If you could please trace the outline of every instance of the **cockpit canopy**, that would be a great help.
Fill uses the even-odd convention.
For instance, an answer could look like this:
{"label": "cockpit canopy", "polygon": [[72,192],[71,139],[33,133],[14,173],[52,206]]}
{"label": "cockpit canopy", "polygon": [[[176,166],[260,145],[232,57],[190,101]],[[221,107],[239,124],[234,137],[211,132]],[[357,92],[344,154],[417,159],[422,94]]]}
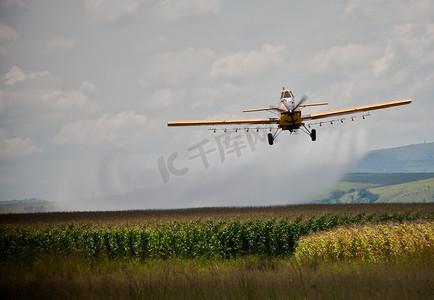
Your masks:
{"label": "cockpit canopy", "polygon": [[284,89],[281,94],[281,99],[286,98],[294,98],[294,97],[291,91],[290,90],[286,90]]}

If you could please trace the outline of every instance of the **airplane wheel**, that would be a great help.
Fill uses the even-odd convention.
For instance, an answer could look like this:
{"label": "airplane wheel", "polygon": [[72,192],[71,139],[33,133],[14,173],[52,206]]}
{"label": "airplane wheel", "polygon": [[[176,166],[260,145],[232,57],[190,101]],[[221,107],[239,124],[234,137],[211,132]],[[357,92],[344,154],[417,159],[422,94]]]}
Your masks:
{"label": "airplane wheel", "polygon": [[310,136],[311,136],[312,141],[316,141],[316,129],[312,129]]}
{"label": "airplane wheel", "polygon": [[274,141],[274,138],[272,134],[270,132],[268,135],[268,139],[269,145],[273,145]]}

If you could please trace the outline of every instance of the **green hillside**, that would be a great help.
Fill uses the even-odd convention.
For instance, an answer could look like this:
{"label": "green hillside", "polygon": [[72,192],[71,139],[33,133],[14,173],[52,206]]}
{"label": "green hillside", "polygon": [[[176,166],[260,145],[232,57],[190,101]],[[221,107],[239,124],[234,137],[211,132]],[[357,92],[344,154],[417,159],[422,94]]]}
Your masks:
{"label": "green hillside", "polygon": [[385,186],[374,188],[369,190],[374,194],[379,194],[379,199],[375,202],[382,203],[386,203],[395,202],[399,203],[408,202],[420,202],[424,203],[429,202],[434,202],[434,177],[429,179],[423,180],[401,184],[390,186]]}
{"label": "green hillside", "polygon": [[424,202],[434,202],[434,173],[412,173],[382,174],[376,173],[370,174],[365,173],[361,174],[348,174],[329,192],[318,196],[314,203],[325,203],[329,204],[334,203],[381,203]]}
{"label": "green hillside", "polygon": [[424,143],[393,148],[377,150],[369,152],[337,185],[330,191],[316,197],[313,203],[368,203],[411,202],[434,202],[434,143]]}

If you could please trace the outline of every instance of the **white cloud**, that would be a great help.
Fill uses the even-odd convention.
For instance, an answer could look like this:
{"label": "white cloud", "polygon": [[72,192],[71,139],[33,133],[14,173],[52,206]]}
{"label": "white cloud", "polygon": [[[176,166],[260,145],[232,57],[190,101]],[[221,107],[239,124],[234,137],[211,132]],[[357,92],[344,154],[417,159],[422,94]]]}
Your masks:
{"label": "white cloud", "polygon": [[[38,72],[23,71],[19,68],[15,68],[16,71],[9,72],[3,79],[8,83],[0,92],[0,111],[3,124],[7,124],[8,128],[13,130],[19,134],[31,132],[36,134],[40,137],[45,134],[53,135],[46,130],[55,128],[79,118],[86,118],[95,116],[95,113],[100,113],[100,103],[98,102],[99,92],[94,84],[84,80],[77,88],[65,89],[58,87],[60,80],[50,75],[31,81],[26,79],[37,76]],[[20,81],[20,85],[15,83]]]}
{"label": "white cloud", "polygon": [[3,91],[0,90],[0,114],[5,110],[6,106],[6,99],[5,99]]}
{"label": "white cloud", "polygon": [[0,129],[0,159],[5,160],[9,160],[20,159],[31,155],[37,153],[44,151],[35,144],[33,140],[27,138],[13,137],[14,138],[9,137],[4,129]]}
{"label": "white cloud", "polygon": [[57,50],[74,50],[77,39],[75,38],[67,38],[57,37],[59,38],[54,38],[50,40],[47,44],[47,52],[51,53]]}
{"label": "white cloud", "polygon": [[[160,1],[148,1],[149,9],[157,18],[172,22],[174,22],[192,17],[203,16],[217,15],[221,13],[221,0],[184,0],[180,1],[176,0],[164,0]],[[131,15],[137,12],[146,1],[142,0],[85,0],[85,11],[88,17],[89,21],[95,24],[106,24],[114,22],[121,18]]]}
{"label": "white cloud", "polygon": [[90,100],[93,96],[98,94],[98,88],[92,83],[84,80],[80,85],[78,89],[69,89],[67,90],[53,87],[44,89],[32,89],[28,90],[27,98],[27,106],[34,102],[33,99],[39,100],[38,106],[39,105],[44,108],[46,117],[49,116],[62,119],[75,117],[79,114],[83,117],[83,114],[89,115],[93,114],[98,107],[97,102]]}
{"label": "white cloud", "polygon": [[431,20],[434,12],[434,5],[432,1],[428,0],[417,0],[419,1],[409,0],[383,1],[372,0],[352,0],[347,1],[344,16],[351,18],[359,17],[363,18],[365,22],[373,23],[375,22],[384,24],[392,24],[396,22],[406,22],[409,20],[418,20],[419,22],[424,21]]}
{"label": "white cloud", "polygon": [[378,78],[385,74],[391,67],[396,61],[397,57],[396,53],[389,46],[385,51],[383,56],[380,57],[374,60],[372,63],[374,75],[375,78]]}
{"label": "white cloud", "polygon": [[49,71],[42,71],[38,72],[28,71],[23,70],[19,67],[15,66],[13,66],[8,73],[4,76],[3,77],[4,82],[8,85],[13,85],[17,83],[32,79],[49,75]]}
{"label": "white cloud", "polygon": [[410,61],[413,65],[413,67],[425,66],[434,63],[434,23],[422,24],[415,24],[405,24],[399,25],[393,28],[393,32],[388,41],[389,46],[395,48],[393,49],[407,60],[404,61]]}
{"label": "white cloud", "polygon": [[145,115],[137,114],[133,110],[121,112],[115,115],[109,114],[105,114],[95,120],[80,120],[64,125],[61,129],[58,135],[53,138],[53,142],[60,144],[80,144],[106,142],[117,142],[121,144],[128,143],[143,139],[144,129],[149,127],[150,123],[148,119]]}
{"label": "white cloud", "polygon": [[221,56],[213,63],[210,76],[219,78],[224,77],[235,77],[246,76],[263,72],[264,70],[272,68],[284,62],[285,56],[285,51],[284,47],[266,44],[261,47],[260,51],[252,50],[245,52],[237,52]]}
{"label": "white cloud", "polygon": [[18,33],[11,27],[0,23],[0,42],[13,40],[17,38],[18,38]]}
{"label": "white cloud", "polygon": [[28,8],[29,6],[26,0],[6,0],[5,2],[8,4],[14,4],[20,7],[24,8]]}
{"label": "white cloud", "polygon": [[[412,83],[406,89],[414,94],[433,87],[432,77],[432,70],[434,67],[434,23],[421,24],[415,23],[403,23],[392,27],[385,42],[384,51],[373,62],[373,75],[371,77],[376,79],[375,84],[382,89],[396,89],[398,86],[400,90],[408,83]],[[366,76],[367,80],[370,77]]]}
{"label": "white cloud", "polygon": [[[324,74],[330,82],[323,93],[331,98],[340,100],[360,98],[366,101],[374,95],[379,98],[388,97],[414,97],[418,93],[432,87],[432,68],[434,64],[434,32],[432,23],[416,23],[399,23],[389,28],[386,32],[383,40],[368,44],[352,44],[335,46],[320,52],[308,59],[311,70],[318,74]],[[334,78],[330,75],[338,75],[341,79]],[[408,86],[408,82],[412,83]]]}
{"label": "white cloud", "polygon": [[88,96],[80,92],[81,91],[71,90],[52,89],[47,91],[41,96],[41,100],[46,103],[51,107],[58,111],[64,111],[66,112],[72,110],[83,110],[89,101]]}
{"label": "white cloud", "polygon": [[85,0],[85,11],[89,19],[92,23],[99,24],[104,24],[111,23],[116,21],[120,18],[124,17],[133,13],[139,8],[143,0]]}
{"label": "white cloud", "polygon": [[10,43],[18,38],[18,33],[11,27],[0,23],[0,55],[5,53],[6,55],[8,46]]}
{"label": "white cloud", "polygon": [[162,0],[155,8],[154,6],[153,12],[159,17],[169,21],[177,21],[191,17],[205,15],[217,15],[221,13],[221,0]]}
{"label": "white cloud", "polygon": [[152,95],[149,100],[145,101],[144,107],[152,109],[160,108],[165,108],[169,107],[173,104],[175,100],[179,100],[183,98],[183,92],[178,90],[176,92],[175,90],[170,88],[165,88],[167,89],[158,90],[152,94]]}
{"label": "white cloud", "polygon": [[189,49],[178,53],[174,52],[166,53],[153,58],[148,68],[146,68],[145,75],[140,78],[139,82],[144,87],[152,83],[157,84],[163,82],[172,85],[185,83],[187,81],[204,79],[202,78],[208,75],[209,69],[212,62],[216,55],[214,51],[209,49],[194,50],[196,49]]}
{"label": "white cloud", "polygon": [[98,91],[96,86],[92,83],[87,81],[85,81],[80,84],[80,92],[85,93],[96,93]]}
{"label": "white cloud", "polygon": [[363,45],[350,43],[342,46],[335,46],[315,54],[313,58],[309,59],[309,64],[312,71],[319,73],[333,73],[337,72],[341,73],[344,71],[353,71],[356,69],[363,69],[372,64],[372,62],[378,55],[380,51],[377,47],[370,45]]}
{"label": "white cloud", "polygon": [[250,76],[259,74],[264,71],[269,70],[280,64],[284,63],[285,59],[285,47],[264,44],[259,50],[250,50],[243,52],[235,52],[227,54],[218,54],[209,48],[197,50],[191,48],[185,51],[167,53],[154,57],[149,65],[146,69],[145,73],[139,80],[140,84],[144,87],[154,84],[160,84],[163,82],[170,85],[174,85],[183,84],[188,81],[198,83],[213,81],[219,79]]}

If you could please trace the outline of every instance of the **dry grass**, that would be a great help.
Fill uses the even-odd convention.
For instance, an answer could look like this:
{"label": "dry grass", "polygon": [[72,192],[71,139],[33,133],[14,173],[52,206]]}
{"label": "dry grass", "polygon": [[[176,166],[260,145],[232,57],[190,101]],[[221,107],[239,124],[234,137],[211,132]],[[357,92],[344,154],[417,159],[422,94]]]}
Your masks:
{"label": "dry grass", "polygon": [[363,226],[352,226],[348,228],[339,228],[309,235],[300,239],[294,254],[297,260],[304,263],[315,263],[319,260],[324,261],[332,261],[353,260],[374,263],[399,259],[403,257],[422,255],[434,257],[434,222],[424,222],[426,223],[400,224],[367,225]]}
{"label": "dry grass", "polygon": [[92,266],[78,261],[62,259],[58,260],[38,261],[30,271],[21,265],[11,269],[4,266],[1,268],[0,295],[3,299],[11,297],[20,299],[39,298],[133,299],[321,299],[431,299],[434,295],[434,258],[428,257],[423,262],[410,260],[399,263],[371,264],[349,263],[324,263],[314,267],[300,266],[291,259],[286,259],[262,261],[256,258],[250,257],[232,261],[214,260],[210,261],[184,260],[151,260],[144,264],[122,262],[102,263]]}

